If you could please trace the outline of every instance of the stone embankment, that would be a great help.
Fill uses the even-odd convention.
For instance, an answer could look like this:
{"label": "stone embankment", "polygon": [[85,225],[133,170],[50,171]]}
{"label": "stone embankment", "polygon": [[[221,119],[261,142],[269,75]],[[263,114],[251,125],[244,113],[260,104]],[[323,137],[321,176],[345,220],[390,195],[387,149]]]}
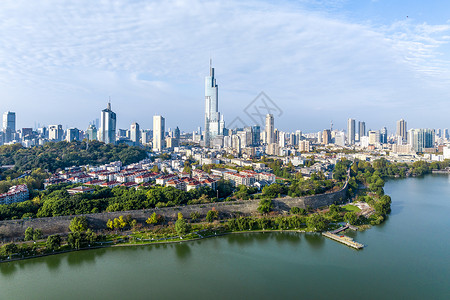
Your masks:
{"label": "stone embankment", "polygon": [[[106,222],[111,219],[129,215],[132,219],[136,219],[138,223],[145,224],[145,220],[154,212],[163,216],[168,221],[175,221],[179,212],[188,218],[192,212],[198,212],[201,216],[205,216],[210,209],[214,208],[220,213],[221,217],[232,217],[240,215],[249,215],[256,214],[259,200],[241,200],[237,201],[213,203],[183,206],[129,211],[109,212],[82,215],[87,218],[90,225],[94,230],[99,230],[106,229]],[[61,216],[57,217],[40,218],[25,220],[10,220],[0,221],[0,241],[22,240],[26,228],[31,227],[37,229],[41,229],[45,236],[52,234],[67,234],[69,225],[71,220],[74,216]],[[314,209],[330,205],[334,203],[342,203],[347,198],[347,182],[342,189],[335,192],[309,196],[293,198],[288,197],[273,199],[274,211],[281,213],[288,212],[292,207],[309,208]]]}

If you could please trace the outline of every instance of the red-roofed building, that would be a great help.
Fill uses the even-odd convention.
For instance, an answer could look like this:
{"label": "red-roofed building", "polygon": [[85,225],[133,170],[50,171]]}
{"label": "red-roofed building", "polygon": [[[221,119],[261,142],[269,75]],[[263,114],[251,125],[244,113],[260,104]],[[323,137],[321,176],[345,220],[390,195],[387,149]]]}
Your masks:
{"label": "red-roofed building", "polygon": [[4,193],[5,194],[0,194],[0,205],[9,204],[18,202],[22,202],[28,200],[29,200],[29,192],[27,186],[28,185],[17,185],[9,188],[8,192]]}
{"label": "red-roofed building", "polygon": [[85,183],[85,185],[93,185],[98,186],[102,185],[105,181],[101,180],[92,180],[90,181]]}
{"label": "red-roofed building", "polygon": [[102,185],[101,183],[101,186],[111,188],[115,187],[120,185],[121,183],[117,181],[110,181],[106,182],[105,181]]}

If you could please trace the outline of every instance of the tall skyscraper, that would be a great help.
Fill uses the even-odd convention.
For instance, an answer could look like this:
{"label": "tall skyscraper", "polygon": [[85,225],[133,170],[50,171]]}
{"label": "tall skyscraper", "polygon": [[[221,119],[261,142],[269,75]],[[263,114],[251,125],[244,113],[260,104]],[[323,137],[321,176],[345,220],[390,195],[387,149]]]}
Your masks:
{"label": "tall skyscraper", "polygon": [[111,109],[111,104],[112,103],[108,102],[107,108],[103,110],[102,109],[101,118],[100,139],[102,141],[105,143],[110,143],[114,144],[116,140],[116,115]]}
{"label": "tall skyscraper", "polygon": [[212,139],[218,135],[222,135],[225,125],[223,118],[218,110],[218,85],[216,84],[216,80],[214,76],[214,68],[212,68],[212,63],[210,60],[210,75],[205,77],[205,121],[204,140],[205,146],[209,147]]}
{"label": "tall skyscraper", "polygon": [[3,114],[3,121],[4,141],[6,143],[11,142],[14,138],[14,134],[16,131],[16,119],[15,112],[12,112],[8,111]]}
{"label": "tall skyscraper", "polygon": [[140,142],[140,127],[138,123],[134,122],[135,123],[131,124],[130,131],[130,140],[136,145],[138,145]]}
{"label": "tall skyscraper", "polygon": [[358,124],[358,130],[359,140],[361,140],[361,137],[366,136],[365,122],[363,121],[359,121]]}
{"label": "tall skyscraper", "polygon": [[397,121],[396,135],[402,137],[402,141],[405,142],[407,142],[408,138],[407,133],[407,123],[405,120],[401,119],[402,120]]}
{"label": "tall skyscraper", "polygon": [[165,118],[159,115],[155,115],[154,117],[153,115],[153,151],[157,152],[161,151],[164,147],[164,143],[165,139],[164,140],[165,128]]}
{"label": "tall skyscraper", "polygon": [[348,118],[347,131],[347,141],[349,145],[355,144],[355,120],[350,118],[349,120]]}
{"label": "tall skyscraper", "polygon": [[387,128],[385,127],[383,127],[380,132],[380,143],[387,144],[387,139],[388,135]]}
{"label": "tall skyscraper", "polygon": [[261,129],[259,125],[254,125],[251,130],[252,134],[252,140],[251,144],[254,146],[258,146],[260,144],[261,134]]}
{"label": "tall skyscraper", "polygon": [[266,117],[266,124],[265,128],[266,136],[266,142],[268,145],[274,143],[275,143],[276,139],[275,140],[274,125],[274,118],[273,114],[267,114]]}

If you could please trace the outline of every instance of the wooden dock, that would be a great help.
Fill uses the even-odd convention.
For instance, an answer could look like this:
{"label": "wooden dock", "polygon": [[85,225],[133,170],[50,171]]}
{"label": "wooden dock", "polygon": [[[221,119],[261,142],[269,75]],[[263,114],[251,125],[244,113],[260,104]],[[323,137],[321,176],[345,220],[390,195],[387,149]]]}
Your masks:
{"label": "wooden dock", "polygon": [[364,248],[364,245],[360,243],[353,241],[353,239],[349,237],[342,235],[343,236],[330,232],[323,232],[322,235],[331,239],[339,242],[348,246],[356,249],[360,249]]}

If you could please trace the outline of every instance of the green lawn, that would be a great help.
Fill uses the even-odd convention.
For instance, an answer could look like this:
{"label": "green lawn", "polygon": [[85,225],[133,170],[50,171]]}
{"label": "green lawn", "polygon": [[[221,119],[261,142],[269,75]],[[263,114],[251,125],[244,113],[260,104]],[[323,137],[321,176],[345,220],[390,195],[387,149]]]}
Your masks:
{"label": "green lawn", "polygon": [[349,204],[348,204],[344,206],[343,205],[343,209],[344,209],[348,212],[360,212],[361,210],[357,207],[353,205]]}

